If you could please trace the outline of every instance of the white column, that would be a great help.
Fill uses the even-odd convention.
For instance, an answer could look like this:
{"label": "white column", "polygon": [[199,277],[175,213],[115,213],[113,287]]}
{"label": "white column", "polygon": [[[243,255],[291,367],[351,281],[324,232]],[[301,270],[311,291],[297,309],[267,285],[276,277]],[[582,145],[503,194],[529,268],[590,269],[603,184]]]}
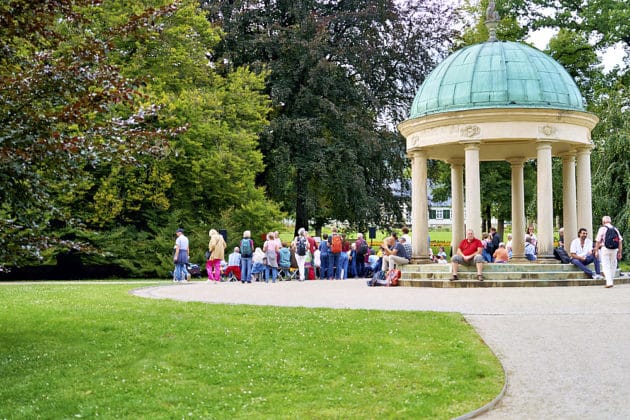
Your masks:
{"label": "white column", "polygon": [[413,257],[417,259],[428,260],[428,222],[429,218],[428,209],[427,178],[427,159],[425,150],[411,151],[412,167],[412,189],[411,193],[412,199],[412,241]]}
{"label": "white column", "polygon": [[537,224],[538,258],[553,258],[553,200],[552,177],[552,148],[550,142],[541,141],[537,143]]}
{"label": "white column", "polygon": [[574,153],[570,153],[562,155],[563,174],[563,222],[565,247],[568,251],[571,240],[577,237],[577,232],[578,228],[577,223],[576,198],[575,158]]}
{"label": "white column", "polygon": [[511,183],[512,189],[511,193],[512,211],[512,251],[514,260],[524,260],[524,234],[525,230],[524,191],[524,158],[520,157],[514,158],[507,159],[511,166]]}
{"label": "white column", "polygon": [[480,185],[479,162],[479,142],[465,143],[465,176],[466,218],[466,229],[472,229],[475,234],[478,239],[481,235],[481,220]]}
{"label": "white column", "polygon": [[592,200],[591,177],[590,153],[591,147],[582,147],[577,150],[577,220],[578,228],[582,227],[587,229],[589,238],[593,239],[592,220]]}
{"label": "white column", "polygon": [[451,193],[452,215],[451,213],[452,223],[452,237],[451,244],[454,250],[465,237],[464,220],[464,201],[463,172],[463,162],[460,160],[451,160],[449,162],[451,166]]}

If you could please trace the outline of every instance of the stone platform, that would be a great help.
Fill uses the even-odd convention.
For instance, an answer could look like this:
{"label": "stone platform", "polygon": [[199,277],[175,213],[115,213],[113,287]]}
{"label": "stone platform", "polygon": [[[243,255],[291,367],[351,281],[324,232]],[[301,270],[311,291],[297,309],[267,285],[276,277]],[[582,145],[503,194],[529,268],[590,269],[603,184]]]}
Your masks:
{"label": "stone platform", "polygon": [[[584,273],[572,264],[544,264],[532,262],[528,263],[501,264],[491,263],[484,264],[483,274],[484,282],[477,281],[476,268],[460,265],[458,272],[459,281],[450,281],[451,275],[451,264],[410,264],[401,267],[402,275],[399,285],[410,287],[458,288],[477,287],[544,287],[567,286],[590,286],[605,285],[605,279],[597,280],[591,279]],[[618,269],[614,284],[630,284],[630,277],[621,275]]]}

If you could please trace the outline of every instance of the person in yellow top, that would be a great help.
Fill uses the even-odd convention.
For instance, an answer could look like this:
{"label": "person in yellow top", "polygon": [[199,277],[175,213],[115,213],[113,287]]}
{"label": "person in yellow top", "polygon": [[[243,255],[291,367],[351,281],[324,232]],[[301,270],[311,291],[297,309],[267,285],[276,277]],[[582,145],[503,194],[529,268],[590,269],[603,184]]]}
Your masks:
{"label": "person in yellow top", "polygon": [[226,243],[222,235],[218,233],[215,229],[211,229],[209,232],[210,239],[208,247],[210,254],[210,256],[206,264],[206,267],[208,275],[208,281],[212,281],[219,282],[220,280],[221,271],[220,264],[224,260],[225,254]]}

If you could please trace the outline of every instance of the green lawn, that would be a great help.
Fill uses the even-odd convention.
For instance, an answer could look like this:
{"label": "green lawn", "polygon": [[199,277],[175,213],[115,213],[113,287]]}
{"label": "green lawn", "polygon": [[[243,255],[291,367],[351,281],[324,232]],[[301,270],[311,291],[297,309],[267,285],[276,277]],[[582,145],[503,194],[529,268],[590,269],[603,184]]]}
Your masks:
{"label": "green lawn", "polygon": [[203,304],[139,298],[129,294],[130,285],[50,285],[0,285],[0,418],[79,418],[83,417],[172,418],[452,418],[477,408],[496,397],[504,383],[500,364],[461,315],[426,312],[314,309]]}

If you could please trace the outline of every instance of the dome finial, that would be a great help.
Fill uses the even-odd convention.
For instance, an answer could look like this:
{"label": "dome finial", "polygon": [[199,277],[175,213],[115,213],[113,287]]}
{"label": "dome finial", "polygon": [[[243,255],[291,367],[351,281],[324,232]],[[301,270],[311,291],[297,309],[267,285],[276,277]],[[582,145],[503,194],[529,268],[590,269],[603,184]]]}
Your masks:
{"label": "dome finial", "polygon": [[497,27],[500,20],[500,17],[498,13],[495,8],[495,0],[489,0],[488,7],[486,11],[486,26],[488,29],[489,35],[488,42],[497,42],[496,31]]}

